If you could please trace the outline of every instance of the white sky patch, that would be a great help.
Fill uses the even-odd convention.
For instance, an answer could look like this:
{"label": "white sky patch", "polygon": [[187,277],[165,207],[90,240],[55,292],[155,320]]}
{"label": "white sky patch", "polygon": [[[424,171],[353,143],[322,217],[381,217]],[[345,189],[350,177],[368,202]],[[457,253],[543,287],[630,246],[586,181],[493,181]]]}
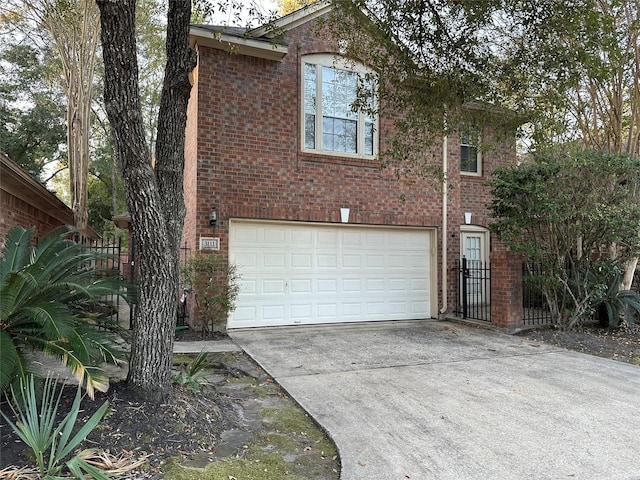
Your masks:
{"label": "white sky patch", "polygon": [[[243,26],[250,24],[255,27],[267,22],[259,19],[269,19],[278,9],[277,1],[269,0],[224,0],[220,3],[226,4],[223,12],[219,7],[219,3],[215,8],[215,12],[210,23],[214,25]],[[231,7],[230,4],[235,4],[235,7]]]}

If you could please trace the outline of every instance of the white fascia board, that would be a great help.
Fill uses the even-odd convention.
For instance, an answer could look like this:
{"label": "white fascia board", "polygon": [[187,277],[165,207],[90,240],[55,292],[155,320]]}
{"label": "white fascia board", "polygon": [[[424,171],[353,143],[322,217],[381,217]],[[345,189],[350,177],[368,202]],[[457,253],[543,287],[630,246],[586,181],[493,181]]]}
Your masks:
{"label": "white fascia board", "polygon": [[197,44],[229,52],[276,61],[282,61],[288,52],[288,46],[276,43],[270,43],[249,38],[239,37],[226,34],[213,32],[209,30],[196,27],[191,27],[190,32],[190,43],[192,47]]}

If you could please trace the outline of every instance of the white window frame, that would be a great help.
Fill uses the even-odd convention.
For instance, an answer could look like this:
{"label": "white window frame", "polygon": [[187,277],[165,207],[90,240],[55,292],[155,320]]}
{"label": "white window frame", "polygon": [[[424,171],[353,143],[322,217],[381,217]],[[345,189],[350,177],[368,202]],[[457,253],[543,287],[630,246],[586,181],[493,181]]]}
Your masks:
{"label": "white window frame", "polygon": [[[482,176],[482,152],[480,146],[481,142],[478,136],[476,136],[476,140],[474,143],[474,136],[470,133],[464,132],[460,134],[460,171],[461,175],[476,176]],[[474,171],[463,170],[462,165],[462,152],[463,148],[472,149],[476,149],[476,170]]]}
{"label": "white window frame", "polygon": [[[363,76],[373,72],[362,64],[346,60],[337,55],[325,54],[312,54],[301,57],[301,117],[300,128],[301,148],[303,152],[317,153],[325,155],[355,158],[374,159],[378,153],[378,117],[373,118],[373,150],[372,154],[365,153],[365,123],[366,113],[361,111],[357,112],[356,153],[342,152],[322,149],[322,126],[323,122],[322,107],[322,67],[325,67],[357,73]],[[321,101],[316,101],[315,118],[315,148],[306,148],[306,133],[305,128],[306,124],[305,105],[305,64],[316,65],[316,98]]]}

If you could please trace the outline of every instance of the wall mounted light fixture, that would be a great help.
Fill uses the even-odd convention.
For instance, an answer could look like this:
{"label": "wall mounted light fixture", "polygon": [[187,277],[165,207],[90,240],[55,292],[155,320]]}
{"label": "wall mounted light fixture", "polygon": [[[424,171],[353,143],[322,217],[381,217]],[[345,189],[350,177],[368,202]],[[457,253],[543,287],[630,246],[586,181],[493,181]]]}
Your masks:
{"label": "wall mounted light fixture", "polygon": [[465,224],[470,225],[472,221],[472,212],[465,212],[464,214],[465,220]]}
{"label": "wall mounted light fixture", "polygon": [[215,207],[212,207],[210,211],[209,212],[209,225],[214,226],[216,223],[218,219],[217,212]]}
{"label": "wall mounted light fixture", "polygon": [[348,223],[349,221],[349,217],[350,209],[345,207],[341,207],[343,208],[340,208],[341,220],[342,223]]}

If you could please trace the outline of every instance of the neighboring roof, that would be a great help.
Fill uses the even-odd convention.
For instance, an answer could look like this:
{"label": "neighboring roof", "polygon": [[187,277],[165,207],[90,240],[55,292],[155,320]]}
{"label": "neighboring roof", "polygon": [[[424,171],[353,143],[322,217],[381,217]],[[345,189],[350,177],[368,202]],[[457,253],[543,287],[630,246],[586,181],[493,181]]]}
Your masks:
{"label": "neighboring roof", "polygon": [[0,152],[0,181],[1,189],[46,213],[63,224],[70,225],[74,224],[73,214],[72,210],[53,193],[46,189],[38,180],[34,178],[2,152]]}
{"label": "neighboring roof", "polygon": [[236,27],[205,25],[191,25],[190,32],[190,43],[192,47],[197,44],[221,50],[270,60],[281,61],[288,52],[288,46],[284,44],[275,37],[274,33],[282,34],[289,30],[312,20],[330,11],[331,7],[330,1],[322,0],[309,5],[260,27],[253,29],[248,29]]}
{"label": "neighboring roof", "polygon": [[[53,193],[51,192],[35,178],[30,175],[20,166],[12,160],[4,153],[0,151],[0,186],[2,190],[32,206],[54,218],[64,225],[74,225],[74,220],[73,211]],[[90,227],[87,228],[94,238],[98,238],[101,236]]]}
{"label": "neighboring roof", "polygon": [[281,61],[288,52],[288,47],[268,37],[254,38],[249,37],[246,29],[232,27],[205,25],[191,25],[190,30],[190,44],[192,47],[196,44],[205,46],[221,50],[270,60]]}

